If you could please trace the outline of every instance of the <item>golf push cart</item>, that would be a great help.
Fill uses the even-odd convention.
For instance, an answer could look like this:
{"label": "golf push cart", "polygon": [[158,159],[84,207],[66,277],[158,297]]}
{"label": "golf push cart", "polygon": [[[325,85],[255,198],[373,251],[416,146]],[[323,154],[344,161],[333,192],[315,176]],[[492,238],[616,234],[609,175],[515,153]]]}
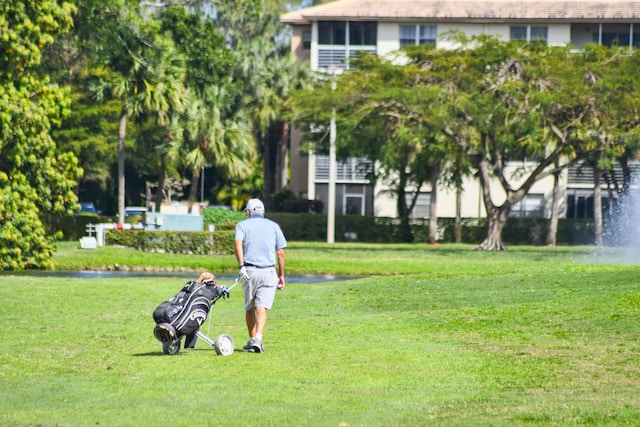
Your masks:
{"label": "golf push cart", "polygon": [[209,273],[202,273],[197,281],[190,281],[185,284],[179,293],[159,305],[153,312],[153,317],[155,322],[154,335],[162,344],[163,352],[170,355],[176,355],[180,350],[182,337],[187,336],[185,346],[190,343],[190,347],[194,347],[197,336],[213,347],[218,355],[228,356],[234,352],[234,344],[232,339],[229,335],[223,334],[212,339],[200,331],[200,327],[206,319],[211,309],[219,299],[229,298],[231,289],[236,286],[238,279],[236,279],[232,286],[218,285],[213,274]]}

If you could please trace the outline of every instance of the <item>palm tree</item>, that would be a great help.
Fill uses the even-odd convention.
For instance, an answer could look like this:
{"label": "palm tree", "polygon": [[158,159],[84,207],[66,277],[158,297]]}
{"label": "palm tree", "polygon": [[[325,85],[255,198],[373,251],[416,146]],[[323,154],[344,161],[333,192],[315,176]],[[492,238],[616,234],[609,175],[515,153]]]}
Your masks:
{"label": "palm tree", "polygon": [[218,19],[233,47],[240,55],[239,74],[244,82],[245,92],[243,103],[249,111],[254,130],[255,138],[262,153],[264,172],[264,197],[268,202],[271,193],[283,189],[287,183],[289,124],[284,118],[285,106],[290,91],[312,80],[309,64],[297,62],[281,35],[283,28],[279,21],[277,2],[263,2],[261,10],[255,10],[248,7],[221,5]]}
{"label": "palm tree", "polygon": [[121,102],[118,137],[118,213],[119,223],[124,223],[125,209],[125,142],[128,118],[141,116],[143,114],[151,114],[155,116],[159,126],[168,127],[171,111],[181,111],[182,104],[184,73],[184,59],[175,49],[171,40],[160,36],[153,37],[153,44],[146,42],[144,35],[138,35],[136,39],[139,43],[136,50],[123,41],[123,48],[120,58],[114,58],[112,69],[98,69],[96,75],[98,79],[93,89],[98,99],[103,99],[107,93]]}
{"label": "palm tree", "polygon": [[180,129],[174,118],[180,115],[184,107],[186,89],[184,84],[186,72],[185,58],[176,49],[170,38],[163,39],[164,45],[159,51],[154,63],[154,70],[153,74],[155,90],[146,92],[150,95],[151,112],[156,118],[157,123],[162,129],[163,139],[157,142],[155,149],[160,158],[160,162],[158,170],[158,185],[155,198],[156,211],[159,211],[163,200],[163,189],[166,176],[167,163],[169,159],[169,152],[172,145],[172,141],[179,138]]}
{"label": "palm tree", "polygon": [[198,93],[193,89],[188,89],[183,118],[184,134],[182,138],[173,140],[170,152],[173,158],[183,158],[186,166],[191,170],[191,190],[189,196],[189,210],[191,211],[196,196],[200,175],[203,168],[212,166],[222,170],[226,177],[232,179],[244,179],[251,173],[256,156],[254,139],[250,123],[243,110],[234,108],[233,103],[224,87],[211,85],[206,87],[202,93]]}

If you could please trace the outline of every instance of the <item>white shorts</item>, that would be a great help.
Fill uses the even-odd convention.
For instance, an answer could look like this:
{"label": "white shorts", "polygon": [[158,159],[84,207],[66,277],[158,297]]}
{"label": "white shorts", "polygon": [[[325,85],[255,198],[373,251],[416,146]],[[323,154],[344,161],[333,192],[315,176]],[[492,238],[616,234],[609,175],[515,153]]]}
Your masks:
{"label": "white shorts", "polygon": [[248,282],[243,280],[242,285],[244,293],[244,304],[245,312],[256,307],[263,307],[266,309],[271,309],[275,298],[275,294],[278,280],[276,269],[275,267],[262,268],[252,267],[246,267],[249,278]]}

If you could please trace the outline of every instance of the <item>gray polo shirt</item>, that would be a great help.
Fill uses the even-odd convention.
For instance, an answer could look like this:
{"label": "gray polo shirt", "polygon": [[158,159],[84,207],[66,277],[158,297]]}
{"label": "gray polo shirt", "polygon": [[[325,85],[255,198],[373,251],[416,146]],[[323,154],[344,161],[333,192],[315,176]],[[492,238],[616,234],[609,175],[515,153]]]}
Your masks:
{"label": "gray polo shirt", "polygon": [[287,243],[283,233],[279,225],[273,221],[254,214],[251,217],[241,221],[236,225],[235,232],[235,240],[242,240],[243,244],[244,264],[251,264],[258,267],[268,267],[276,265],[276,250],[287,247]]}

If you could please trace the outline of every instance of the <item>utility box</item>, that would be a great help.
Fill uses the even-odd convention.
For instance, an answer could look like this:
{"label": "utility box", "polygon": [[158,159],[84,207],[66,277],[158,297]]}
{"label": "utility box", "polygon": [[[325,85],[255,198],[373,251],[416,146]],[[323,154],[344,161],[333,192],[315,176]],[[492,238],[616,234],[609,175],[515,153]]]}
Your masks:
{"label": "utility box", "polygon": [[98,243],[96,237],[90,236],[86,236],[79,239],[81,249],[95,249],[98,247]]}
{"label": "utility box", "polygon": [[145,219],[144,229],[148,231],[204,231],[204,219],[202,215],[186,214],[170,214],[166,213],[146,212]]}

